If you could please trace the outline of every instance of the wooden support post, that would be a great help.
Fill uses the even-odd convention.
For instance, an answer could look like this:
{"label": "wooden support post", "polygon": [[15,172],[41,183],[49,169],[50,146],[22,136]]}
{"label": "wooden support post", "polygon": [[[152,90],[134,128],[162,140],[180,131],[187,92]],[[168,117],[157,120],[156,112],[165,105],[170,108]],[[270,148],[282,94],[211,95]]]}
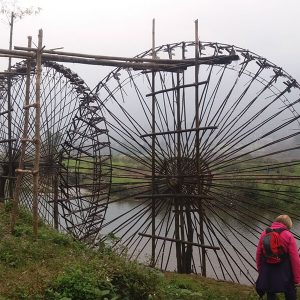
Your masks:
{"label": "wooden support post", "polygon": [[[7,178],[8,184],[8,191],[9,193],[8,198],[9,198],[11,202],[13,198],[13,183],[12,179],[13,175],[13,164],[12,143],[12,118],[11,114],[12,110],[11,99],[11,75],[8,76],[7,93],[7,108],[8,112],[7,119],[8,125],[7,123],[8,137],[8,180]],[[10,52],[12,49],[13,27],[14,23],[14,19],[15,17],[13,12],[11,13],[10,28],[10,33],[9,48]],[[8,68],[8,73],[12,72],[11,71],[11,65],[12,59],[13,58],[9,57]]]}
{"label": "wooden support post", "polygon": [[[53,201],[53,215],[54,227],[57,231],[58,230],[59,224],[59,212],[58,197],[59,183],[58,178],[59,178],[58,174],[58,170],[56,166],[55,168],[53,178],[53,196],[54,194]],[[60,157],[60,163],[62,160],[61,155]]]}
{"label": "wooden support post", "polygon": [[[15,225],[15,224],[18,217],[18,212],[20,192],[22,179],[23,177],[23,173],[16,170],[17,176],[15,191],[13,199],[12,215],[11,224],[11,230],[13,233]],[[31,61],[29,58],[27,61],[26,79],[25,88],[25,101],[24,106],[29,105],[30,91],[30,81],[31,65]],[[24,126],[22,139],[27,139],[29,124],[29,110],[27,109],[25,110],[24,121]],[[26,147],[26,143],[22,143],[21,146],[21,151],[19,161],[19,170],[23,170],[24,168],[25,155]],[[28,47],[31,47],[32,39],[31,35],[28,38]]]}
{"label": "wooden support post", "polygon": [[35,171],[33,175],[33,233],[35,237],[37,237],[38,225],[38,205],[39,183],[39,175],[40,153],[41,144],[40,137],[40,118],[41,112],[40,108],[41,90],[41,84],[42,62],[42,54],[43,32],[40,28],[38,38],[38,44],[36,62],[36,108],[35,113],[36,111],[35,118],[35,141],[36,139],[35,148],[35,154],[34,169]]}
{"label": "wooden support post", "polygon": [[[186,261],[184,253],[185,245],[179,241],[185,240],[185,235],[183,209],[183,198],[174,198],[175,208],[175,238],[180,240],[176,242],[176,253],[178,273],[184,273],[185,265]],[[182,164],[181,163],[181,115],[180,111],[181,111],[180,107],[181,103],[180,98],[180,87],[179,89],[180,82],[179,73],[176,74],[177,78],[176,102],[177,118],[176,122],[177,124],[177,131],[176,135],[177,139],[176,145],[177,165],[177,176],[181,175]],[[177,194],[181,194],[182,184],[182,180],[179,178],[177,178],[177,186],[176,190]]]}
{"label": "wooden support post", "polygon": [[53,192],[54,196],[53,201],[53,215],[54,227],[57,231],[58,229],[59,220],[58,201],[58,174],[56,174],[56,170],[53,179]]}
{"label": "wooden support post", "polygon": [[[198,86],[199,78],[199,48],[198,25],[198,19],[195,22],[195,85],[195,121],[196,119],[195,125],[196,129],[200,129],[200,114],[199,110],[200,106],[199,93],[199,84]],[[196,131],[196,135],[195,142],[196,153],[195,157],[197,158],[196,162],[196,166],[198,179],[198,193],[201,194],[202,192],[202,188],[201,181],[199,176],[201,171],[200,168],[200,131]],[[199,202],[199,223],[200,243],[204,245],[204,217],[202,200],[200,197]],[[205,250],[206,249],[202,248],[201,253],[201,275],[206,277],[206,259]]]}
{"label": "wooden support post", "polygon": [[183,244],[187,244],[198,247],[203,248],[215,250],[220,250],[220,247],[215,246],[211,245],[205,245],[188,241],[181,240],[177,240],[173,238],[170,238],[162,236],[153,236],[148,234],[142,233],[137,233],[141,236],[145,237],[158,239],[166,241],[174,242],[178,242]]}
{"label": "wooden support post", "polygon": [[[152,194],[155,194],[155,180],[156,182],[155,175],[155,144],[156,138],[153,134],[152,139],[151,153],[152,159]],[[152,236],[155,236],[155,225],[156,205],[156,201],[155,197],[152,197],[152,209],[151,214],[152,218],[151,221]],[[155,19],[153,19],[152,22],[152,59],[155,59],[156,55],[155,52]],[[151,266],[155,268],[155,254],[156,242],[155,238],[152,238],[151,245]],[[153,133],[154,135],[156,126],[155,125],[155,100],[156,98],[154,94],[152,97],[152,135]],[[152,81],[151,92],[154,93],[155,91],[155,73],[156,72],[152,71]]]}

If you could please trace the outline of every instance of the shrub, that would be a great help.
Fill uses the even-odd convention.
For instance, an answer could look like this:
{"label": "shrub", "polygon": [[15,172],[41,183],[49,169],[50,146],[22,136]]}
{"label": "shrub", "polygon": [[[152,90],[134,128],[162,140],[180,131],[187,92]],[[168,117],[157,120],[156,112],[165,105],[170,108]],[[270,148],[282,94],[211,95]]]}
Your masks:
{"label": "shrub", "polygon": [[53,281],[46,291],[45,298],[49,300],[63,299],[82,300],[102,299],[109,300],[115,299],[124,300],[134,300],[153,299],[159,292],[160,283],[162,278],[158,271],[143,266],[136,263],[126,262],[110,257],[113,259],[106,265],[97,263],[97,260],[89,260],[84,267],[80,264],[67,268],[63,274]]}
{"label": "shrub", "polygon": [[121,299],[125,300],[137,300],[150,299],[154,297],[158,292],[160,287],[160,283],[163,275],[159,272],[157,270],[146,267],[135,262],[130,262],[132,263],[128,263],[114,273],[112,280],[112,283],[116,288],[121,296]]}
{"label": "shrub", "polygon": [[64,274],[60,276],[55,280],[47,290],[45,295],[45,299],[54,300],[58,299],[63,300],[71,299],[74,300],[114,300],[119,299],[113,286],[107,279],[104,275],[96,271],[90,266],[85,267],[81,266],[75,266],[67,269]]}

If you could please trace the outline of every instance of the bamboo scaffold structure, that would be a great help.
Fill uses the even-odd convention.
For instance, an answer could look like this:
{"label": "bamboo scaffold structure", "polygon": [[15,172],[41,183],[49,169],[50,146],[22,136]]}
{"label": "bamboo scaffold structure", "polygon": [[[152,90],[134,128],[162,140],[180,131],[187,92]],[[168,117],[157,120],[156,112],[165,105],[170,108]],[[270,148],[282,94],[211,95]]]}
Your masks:
{"label": "bamboo scaffold structure", "polygon": [[[7,191],[7,183],[10,178],[8,166],[11,162],[14,167],[12,172],[15,179],[12,218],[12,231],[17,220],[19,203],[33,210],[33,234],[37,238],[38,220],[39,216],[61,231],[66,231],[90,244],[98,232],[106,207],[111,177],[111,158],[105,120],[101,114],[101,104],[99,100],[90,90],[79,76],[66,67],[42,59],[42,31],[39,31],[39,47],[23,57],[27,60],[16,64],[9,72],[2,72],[1,78],[2,92],[1,90],[2,101],[1,108],[5,106],[8,96],[11,96],[12,106],[12,123],[8,122],[4,111],[0,113],[1,131],[1,166],[3,171],[0,177],[0,192],[1,200],[10,200]],[[12,141],[12,151],[4,144],[8,133],[15,137]],[[7,76],[12,80],[11,88],[7,89]],[[9,54],[10,59],[20,55]],[[6,160],[9,155],[14,159]],[[24,99],[24,106],[19,100]],[[59,83],[64,78],[64,84]],[[33,109],[35,113],[28,112]],[[11,128],[6,126],[11,123]],[[29,42],[28,47],[32,49]]]}
{"label": "bamboo scaffold structure", "polygon": [[[18,208],[20,193],[22,178],[23,174],[26,173],[32,175],[33,186],[32,199],[33,223],[33,233],[35,238],[37,238],[38,230],[38,223],[39,215],[38,217],[39,187],[39,180],[41,145],[40,133],[41,117],[41,107],[40,103],[41,95],[41,84],[42,62],[41,58],[42,52],[43,34],[42,30],[39,30],[38,41],[38,47],[36,50],[36,86],[35,103],[29,103],[30,73],[31,62],[29,58],[27,62],[26,85],[26,90],[24,108],[25,111],[24,116],[24,123],[23,134],[20,158],[19,159],[19,168],[15,170],[17,177],[13,202],[12,219],[11,223],[12,231],[14,231],[16,221],[18,214]],[[24,165],[26,148],[26,143],[34,143],[34,162],[33,169],[24,169]],[[29,109],[33,107],[35,111],[34,118],[34,138],[29,138],[28,135]],[[28,39],[28,45],[31,46],[31,36]]]}
{"label": "bamboo scaffold structure", "polygon": [[[27,170],[23,169],[25,157],[25,150],[22,148],[20,157],[19,168],[15,170],[18,175],[14,199],[14,205],[12,221],[12,231],[16,222],[20,192],[20,187],[22,179],[23,173],[28,173],[32,172],[34,181],[33,192],[33,196],[34,228],[35,235],[37,234],[38,202],[38,187],[40,147],[39,131],[40,123],[39,125],[40,113],[39,111],[40,79],[39,61],[52,61],[67,62],[108,66],[127,68],[131,68],[134,70],[152,70],[152,72],[163,70],[171,72],[175,71],[180,72],[190,66],[194,65],[196,61],[190,60],[173,60],[167,59],[161,60],[156,58],[153,52],[152,59],[142,58],[133,58],[92,55],[66,52],[49,50],[38,50],[28,45],[28,47],[15,47],[16,50],[12,50],[0,49],[0,53],[3,57],[8,56],[11,61],[11,57],[18,58],[24,58],[30,61],[36,60],[37,71],[36,86],[36,103],[33,105],[25,104],[24,110],[26,110],[24,128],[23,132],[22,147],[30,141],[35,141],[36,148],[35,153],[36,160],[34,164],[34,171]],[[26,136],[28,117],[27,112],[30,107],[36,108],[36,131],[35,138],[31,139]],[[226,56],[214,57],[209,57],[196,63],[202,64],[229,63],[233,60],[237,60],[237,54],[230,57]],[[9,70],[3,75],[17,75],[17,72],[12,72]],[[155,251],[154,238],[153,240],[153,254]],[[55,221],[57,228],[57,212],[56,214]],[[153,48],[155,44],[154,41],[154,30],[153,33]],[[153,149],[153,155],[155,155],[155,146]],[[12,152],[11,149],[8,151],[10,156]],[[8,132],[11,133],[11,128],[8,128]],[[155,224],[153,218],[153,227]],[[29,66],[26,67],[28,72]],[[26,98],[26,103],[29,101]],[[8,160],[13,161],[12,158]]]}

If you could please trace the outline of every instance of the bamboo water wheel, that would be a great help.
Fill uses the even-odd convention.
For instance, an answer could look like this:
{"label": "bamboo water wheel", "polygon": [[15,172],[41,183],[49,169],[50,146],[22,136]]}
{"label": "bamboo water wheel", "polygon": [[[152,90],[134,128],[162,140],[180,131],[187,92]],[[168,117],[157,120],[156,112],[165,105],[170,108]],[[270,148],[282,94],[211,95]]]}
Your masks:
{"label": "bamboo water wheel", "polygon": [[[112,177],[111,196],[99,238],[119,250],[127,253],[131,259],[138,259],[165,270],[176,270],[182,273],[194,273],[237,282],[254,282],[256,278],[255,249],[261,231],[272,222],[274,217],[284,212],[290,215],[295,222],[299,221],[299,140],[299,83],[281,68],[264,58],[248,50],[227,44],[202,42],[197,45],[193,42],[182,42],[155,47],[155,56],[160,59],[182,59],[195,62],[184,70],[149,72],[118,68],[101,80],[95,90],[104,105],[103,113],[107,121],[112,151]],[[219,60],[220,56],[238,55],[239,60]],[[153,56],[153,51],[149,50],[136,57],[142,58]]]}

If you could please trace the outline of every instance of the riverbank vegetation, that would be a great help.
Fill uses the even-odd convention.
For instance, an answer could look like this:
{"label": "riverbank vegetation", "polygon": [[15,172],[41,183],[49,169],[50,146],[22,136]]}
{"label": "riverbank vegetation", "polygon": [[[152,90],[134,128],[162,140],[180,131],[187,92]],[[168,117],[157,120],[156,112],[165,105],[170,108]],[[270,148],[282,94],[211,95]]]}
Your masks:
{"label": "riverbank vegetation", "polygon": [[[300,172],[300,161],[298,160],[287,162],[266,157],[262,158],[255,158],[250,155],[246,155],[241,158],[232,161],[219,168],[210,170],[212,179],[210,186],[210,195],[218,197],[221,191],[222,196],[227,195],[222,201],[228,201],[232,207],[241,199],[245,199],[244,204],[249,204],[252,208],[254,203],[261,209],[266,209],[274,207],[281,208],[298,209],[298,202],[300,198],[300,188],[299,184]],[[149,188],[151,178],[150,165],[148,169],[143,164],[124,155],[114,155],[112,161],[113,165],[112,184],[111,190],[116,197],[118,194],[130,196],[132,192],[141,191]]]}
{"label": "riverbank vegetation", "polygon": [[209,279],[194,275],[183,275],[171,273],[163,273],[157,270],[149,268],[136,262],[128,262],[125,256],[120,256],[111,250],[108,246],[102,245],[97,250],[91,249],[67,235],[59,233],[40,222],[38,238],[34,239],[32,233],[32,216],[26,212],[22,210],[14,232],[10,234],[10,217],[9,206],[0,203],[0,300],[15,299],[83,300],[96,299],[117,300],[170,299],[226,299],[230,300],[243,299],[258,299],[252,287]]}

